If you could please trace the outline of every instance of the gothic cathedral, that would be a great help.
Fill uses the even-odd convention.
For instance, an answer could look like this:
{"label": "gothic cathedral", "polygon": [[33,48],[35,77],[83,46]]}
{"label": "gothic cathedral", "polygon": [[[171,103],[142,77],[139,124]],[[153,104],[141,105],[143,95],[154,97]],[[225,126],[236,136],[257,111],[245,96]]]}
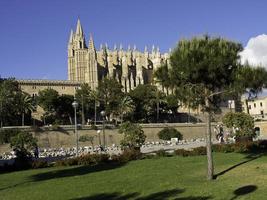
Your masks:
{"label": "gothic cathedral", "polygon": [[124,50],[121,44],[119,48],[115,45],[113,50],[110,50],[107,45],[100,45],[100,49],[96,51],[92,35],[90,35],[88,46],[87,46],[80,20],[78,20],[75,34],[71,29],[71,31],[68,46],[68,80],[83,83],[87,83],[92,89],[96,89],[100,80],[107,76],[115,79],[122,84],[125,92],[127,92],[135,88],[137,85],[142,84],[150,83],[153,81],[152,72],[164,63],[169,62],[169,53],[161,54],[158,48],[152,47],[152,52],[149,53],[146,46],[143,52],[138,51],[134,45],[133,49],[129,46],[127,50]]}

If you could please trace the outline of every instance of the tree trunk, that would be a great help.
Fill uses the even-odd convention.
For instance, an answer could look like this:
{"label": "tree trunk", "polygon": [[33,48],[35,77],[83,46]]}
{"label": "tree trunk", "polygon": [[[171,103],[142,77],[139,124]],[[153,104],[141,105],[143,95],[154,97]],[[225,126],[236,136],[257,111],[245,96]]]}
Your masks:
{"label": "tree trunk", "polygon": [[212,147],[211,136],[211,114],[209,110],[209,100],[210,99],[206,98],[205,103],[207,111],[206,112],[206,118],[207,123],[206,128],[206,140],[207,158],[207,178],[208,180],[212,180],[214,177],[214,168],[213,163],[212,150],[211,145]]}
{"label": "tree trunk", "polygon": [[68,115],[71,126],[73,124],[72,119],[69,113]]}
{"label": "tree trunk", "polygon": [[247,114],[250,114],[249,109],[248,103],[248,99],[245,99],[245,103],[247,111]]}
{"label": "tree trunk", "polygon": [[25,116],[23,111],[22,114],[22,126],[24,126],[24,116]]}

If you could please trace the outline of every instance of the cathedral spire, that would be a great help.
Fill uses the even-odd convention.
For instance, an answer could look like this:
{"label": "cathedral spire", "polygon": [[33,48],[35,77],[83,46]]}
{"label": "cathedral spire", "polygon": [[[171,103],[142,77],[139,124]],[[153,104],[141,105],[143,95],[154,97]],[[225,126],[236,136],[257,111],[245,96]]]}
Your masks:
{"label": "cathedral spire", "polygon": [[71,29],[69,41],[69,45],[70,44],[72,43],[74,39],[73,34],[73,30]]}
{"label": "cathedral spire", "polygon": [[78,19],[76,30],[76,35],[84,36],[83,35],[83,31],[80,21],[80,19]]}
{"label": "cathedral spire", "polygon": [[93,39],[92,34],[90,34],[89,45],[88,45],[90,50],[95,50],[94,40]]}

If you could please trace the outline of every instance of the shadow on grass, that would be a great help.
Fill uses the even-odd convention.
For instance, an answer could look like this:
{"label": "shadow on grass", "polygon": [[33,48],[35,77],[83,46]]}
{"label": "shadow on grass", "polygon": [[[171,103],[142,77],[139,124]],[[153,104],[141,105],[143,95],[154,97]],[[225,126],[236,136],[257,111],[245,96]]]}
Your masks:
{"label": "shadow on grass", "polygon": [[122,167],[124,164],[119,164],[109,163],[111,164],[107,164],[92,166],[84,166],[74,167],[66,169],[49,171],[49,172],[42,173],[31,176],[32,181],[43,181],[51,179],[63,178],[66,177],[79,176],[84,175],[90,173],[102,171],[115,169],[116,168]]}
{"label": "shadow on grass", "polygon": [[245,157],[249,159],[247,160],[246,160],[230,167],[227,169],[222,171],[217,174],[214,175],[214,179],[216,179],[220,176],[223,175],[228,172],[242,165],[257,159],[263,156],[264,155],[266,154],[250,154],[247,156]]}
{"label": "shadow on grass", "polygon": [[11,189],[25,184],[29,182],[27,181],[25,182],[19,183],[12,185],[6,187],[0,188],[0,191]]}
{"label": "shadow on grass", "polygon": [[137,200],[166,200],[170,198],[174,198],[177,200],[205,200],[212,199],[212,197],[208,196],[204,197],[200,196],[196,196],[182,197],[175,198],[178,194],[180,194],[184,192],[186,190],[182,189],[172,189],[174,190],[169,190],[161,192],[154,193],[146,196],[140,197],[140,193],[137,193],[137,192],[124,195],[117,192],[111,193],[105,193],[97,194],[92,196],[77,198],[69,199],[72,200],[101,200],[105,199],[112,200],[130,200],[128,199]]}
{"label": "shadow on grass", "polygon": [[248,186],[244,186],[237,189],[233,192],[235,196],[232,198],[230,199],[233,200],[239,197],[240,196],[246,195],[253,192],[257,190],[257,186],[253,185],[246,185]]}

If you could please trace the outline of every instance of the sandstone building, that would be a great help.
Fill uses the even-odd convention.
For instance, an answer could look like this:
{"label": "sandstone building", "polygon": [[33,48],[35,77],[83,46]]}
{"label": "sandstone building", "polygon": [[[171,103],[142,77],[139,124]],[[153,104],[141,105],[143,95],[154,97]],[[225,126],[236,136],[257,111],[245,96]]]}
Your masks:
{"label": "sandstone building", "polygon": [[73,81],[77,81],[83,83],[88,83],[91,88],[94,89],[98,86],[98,82],[105,76],[112,77],[122,84],[125,92],[135,88],[138,85],[152,82],[152,72],[165,62],[168,62],[169,58],[169,53],[160,54],[159,48],[152,47],[152,52],[149,53],[146,46],[143,52],[138,51],[134,45],[133,49],[129,46],[127,50],[124,50],[121,44],[119,48],[115,45],[113,50],[110,50],[107,45],[100,45],[100,49],[96,51],[92,35],[90,35],[88,46],[87,46],[84,33],[79,19],[78,21],[75,33],[71,30],[68,46],[68,80]]}
{"label": "sandstone building", "polygon": [[107,45],[100,45],[99,51],[95,47],[93,38],[90,34],[88,45],[86,44],[85,35],[79,19],[78,20],[75,33],[71,30],[70,38],[68,44],[68,80],[17,80],[22,90],[33,96],[37,96],[38,92],[44,89],[49,88],[56,90],[60,94],[65,94],[74,95],[76,89],[80,87],[82,83],[86,83],[94,90],[96,89],[100,80],[107,76],[117,79],[122,85],[125,91],[127,92],[140,84],[151,83],[153,70],[157,69],[162,64],[165,62],[169,63],[169,53],[160,53],[159,48],[152,47],[152,51],[149,53],[147,47],[145,47],[144,52],[138,51],[135,46],[131,49],[130,45],[126,51],[120,44],[119,48],[115,45],[113,50],[110,50]]}

